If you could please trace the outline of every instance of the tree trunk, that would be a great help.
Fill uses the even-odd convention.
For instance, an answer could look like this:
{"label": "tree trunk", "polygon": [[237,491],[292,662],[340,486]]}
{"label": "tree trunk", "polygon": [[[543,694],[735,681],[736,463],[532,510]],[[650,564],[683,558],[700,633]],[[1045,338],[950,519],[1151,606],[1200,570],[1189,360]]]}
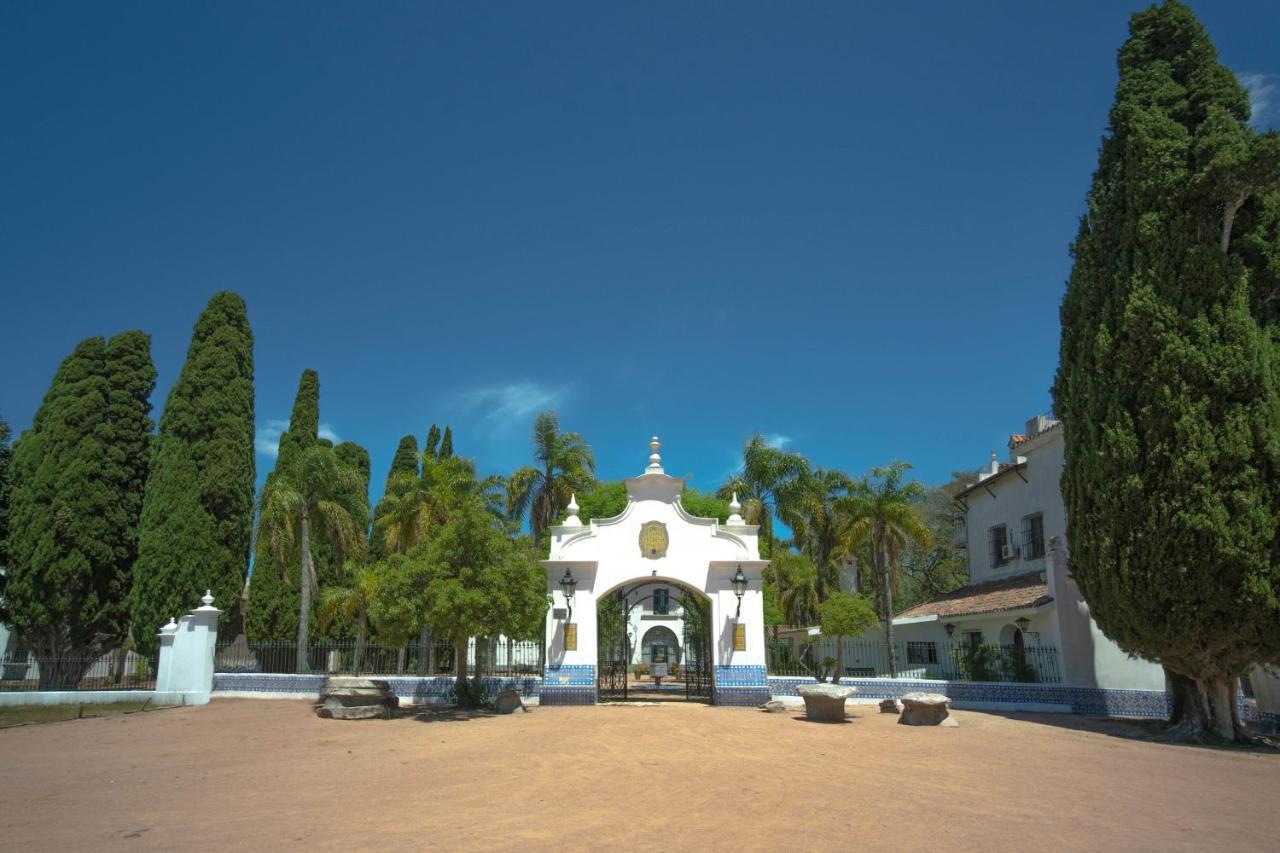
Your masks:
{"label": "tree trunk", "polygon": [[123,680],[126,663],[129,651],[127,647],[122,646],[115,651],[113,658],[113,665],[111,681],[112,685],[119,685]]}
{"label": "tree trunk", "polygon": [[309,671],[308,653],[309,649],[309,620],[311,604],[311,586],[312,558],[310,548],[309,518],[304,511],[300,524],[300,595],[299,618],[297,641],[296,672],[305,673]]}
{"label": "tree trunk", "polygon": [[358,610],[358,624],[354,655],[354,664],[353,669],[356,674],[361,674],[365,653],[367,641],[368,621],[367,612],[363,604]]}
{"label": "tree trunk", "polygon": [[1236,678],[1222,676],[1205,679],[1194,679],[1165,667],[1172,703],[1166,736],[1171,740],[1201,742],[1207,739],[1225,742],[1249,743],[1253,741],[1239,720],[1236,691]]}
{"label": "tree trunk", "polygon": [[833,677],[833,684],[838,684],[842,673],[844,660],[844,635],[837,635],[836,642],[836,652],[837,650],[835,670]]}
{"label": "tree trunk", "polygon": [[38,687],[39,691],[69,691],[77,689],[81,680],[95,662],[96,652],[88,649],[80,649],[64,654],[47,655],[40,652],[32,652],[38,665],[39,672]]}
{"label": "tree trunk", "polygon": [[893,628],[893,600],[887,556],[883,552],[883,544],[877,542],[874,553],[880,564],[885,610],[885,627],[888,661],[891,678],[896,678],[898,674],[896,649]]}
{"label": "tree trunk", "polygon": [[405,670],[407,653],[407,644],[401,646],[397,654],[397,675],[403,675]]}
{"label": "tree trunk", "polygon": [[455,641],[454,648],[455,659],[454,663],[455,667],[455,691],[461,691],[465,689],[467,677],[467,639],[465,638]]}
{"label": "tree trunk", "polygon": [[429,628],[423,627],[420,631],[418,641],[417,671],[419,675],[426,675],[428,671],[428,662]]}

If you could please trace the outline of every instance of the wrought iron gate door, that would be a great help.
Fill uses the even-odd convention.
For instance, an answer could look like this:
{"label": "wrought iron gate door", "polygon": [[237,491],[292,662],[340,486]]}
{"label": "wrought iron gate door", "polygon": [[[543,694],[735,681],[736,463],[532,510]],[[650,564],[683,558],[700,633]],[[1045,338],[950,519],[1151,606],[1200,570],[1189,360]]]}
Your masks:
{"label": "wrought iron gate door", "polygon": [[709,602],[696,595],[686,595],[684,599],[684,671],[686,700],[714,703],[714,677],[713,673]]}
{"label": "wrought iron gate door", "polygon": [[625,616],[618,602],[602,602],[598,612],[598,639],[597,692],[598,702],[626,700],[628,693],[628,682],[631,652]]}

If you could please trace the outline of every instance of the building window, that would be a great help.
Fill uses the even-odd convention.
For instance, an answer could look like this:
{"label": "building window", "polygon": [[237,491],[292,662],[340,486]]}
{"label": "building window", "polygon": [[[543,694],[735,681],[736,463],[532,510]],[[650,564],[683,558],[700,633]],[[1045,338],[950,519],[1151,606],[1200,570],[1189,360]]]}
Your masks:
{"label": "building window", "polygon": [[1022,518],[1022,543],[1023,553],[1026,559],[1037,559],[1045,556],[1045,549],[1043,519],[1042,514],[1037,513]]}
{"label": "building window", "polygon": [[970,651],[975,651],[983,645],[983,635],[981,631],[964,631],[965,644]]}
{"label": "building window", "polygon": [[924,641],[908,641],[906,645],[908,664],[938,664],[936,643]]}
{"label": "building window", "polygon": [[657,589],[654,594],[654,613],[658,615],[667,615],[669,612],[670,601],[669,600],[669,591],[666,589]]}
{"label": "building window", "polygon": [[1007,526],[1002,524],[989,528],[990,565],[994,568],[1000,567],[1010,562],[1010,558],[1006,556],[1009,552],[1009,542]]}

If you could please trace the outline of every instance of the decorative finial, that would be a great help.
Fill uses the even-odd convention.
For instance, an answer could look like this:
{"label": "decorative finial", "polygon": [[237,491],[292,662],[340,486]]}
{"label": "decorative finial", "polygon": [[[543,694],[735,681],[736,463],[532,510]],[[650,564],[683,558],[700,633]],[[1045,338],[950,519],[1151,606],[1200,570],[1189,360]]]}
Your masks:
{"label": "decorative finial", "polygon": [[663,473],[660,452],[661,444],[657,436],[653,436],[649,443],[651,451],[649,458],[649,464],[647,468],[647,473]]}
{"label": "decorative finial", "polygon": [[207,588],[205,595],[201,597],[202,604],[206,607],[211,607],[213,603],[214,599],[211,594],[211,590]]}
{"label": "decorative finial", "polygon": [[171,616],[169,622],[160,629],[162,633],[171,634],[176,632],[178,628],[175,618]]}
{"label": "decorative finial", "polygon": [[580,508],[576,501],[576,493],[571,494],[571,499],[567,507],[569,514],[565,520],[563,526],[581,527],[582,523],[577,514]]}
{"label": "decorative finial", "polygon": [[733,492],[731,501],[729,507],[731,513],[727,521],[728,525],[743,525],[744,521],[741,515],[741,507],[736,492]]}

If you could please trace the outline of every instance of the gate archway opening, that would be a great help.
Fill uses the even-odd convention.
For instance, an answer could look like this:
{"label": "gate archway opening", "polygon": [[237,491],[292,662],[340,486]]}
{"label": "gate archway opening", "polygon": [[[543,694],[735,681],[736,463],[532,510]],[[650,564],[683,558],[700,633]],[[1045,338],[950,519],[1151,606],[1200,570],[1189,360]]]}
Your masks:
{"label": "gate archway opening", "polygon": [[711,702],[715,701],[710,598],[680,581],[652,576],[624,582],[597,598],[597,701],[647,700]]}

